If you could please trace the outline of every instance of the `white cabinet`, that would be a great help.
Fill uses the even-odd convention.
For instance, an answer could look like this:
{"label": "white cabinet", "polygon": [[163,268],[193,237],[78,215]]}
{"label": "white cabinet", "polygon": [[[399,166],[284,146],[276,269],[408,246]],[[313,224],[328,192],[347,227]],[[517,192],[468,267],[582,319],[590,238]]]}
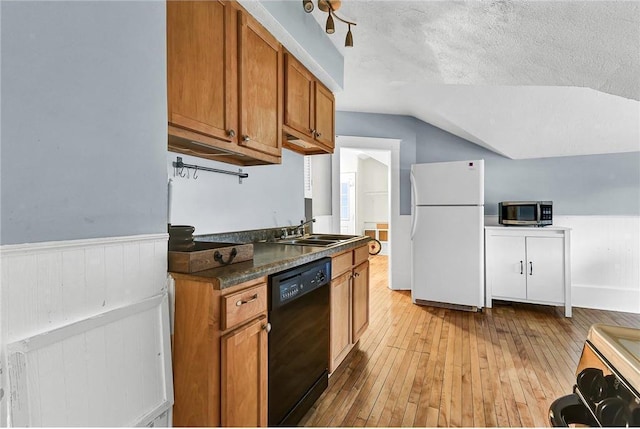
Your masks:
{"label": "white cabinet", "polygon": [[565,315],[571,318],[571,304],[570,259],[569,248],[570,230],[566,228],[551,227],[541,228],[506,227],[485,227],[486,297],[486,307],[491,308],[493,299],[565,306]]}

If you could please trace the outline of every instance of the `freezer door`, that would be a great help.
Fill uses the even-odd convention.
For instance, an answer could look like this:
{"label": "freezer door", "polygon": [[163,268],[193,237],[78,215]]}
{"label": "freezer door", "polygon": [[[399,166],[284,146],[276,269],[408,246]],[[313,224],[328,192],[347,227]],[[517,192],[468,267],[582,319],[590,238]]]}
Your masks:
{"label": "freezer door", "polygon": [[436,163],[416,164],[412,165],[411,174],[413,205],[484,205],[484,160],[473,160],[471,161],[463,161]]}
{"label": "freezer door", "polygon": [[412,301],[421,300],[483,308],[484,304],[484,263],[483,206],[470,206],[468,207],[415,207],[415,220],[412,238]]}

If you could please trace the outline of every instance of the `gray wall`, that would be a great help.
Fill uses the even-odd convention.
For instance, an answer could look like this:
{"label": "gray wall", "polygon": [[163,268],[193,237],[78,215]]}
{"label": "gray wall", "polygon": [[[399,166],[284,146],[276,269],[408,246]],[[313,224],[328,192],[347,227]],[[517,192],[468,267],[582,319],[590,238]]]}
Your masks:
{"label": "gray wall", "polygon": [[411,117],[403,116],[345,112],[338,112],[336,120],[337,135],[401,138],[400,214],[411,214],[409,171],[410,163],[419,163],[473,159],[485,159],[485,215],[497,215],[497,202],[505,200],[554,200],[554,212],[559,215],[640,215],[640,152],[616,154],[513,160],[503,157],[440,129]]}
{"label": "gray wall", "polygon": [[8,244],[166,232],[166,77],[165,2],[116,2],[112,1],[78,2],[6,2],[1,3],[2,98],[1,103],[0,244]]}

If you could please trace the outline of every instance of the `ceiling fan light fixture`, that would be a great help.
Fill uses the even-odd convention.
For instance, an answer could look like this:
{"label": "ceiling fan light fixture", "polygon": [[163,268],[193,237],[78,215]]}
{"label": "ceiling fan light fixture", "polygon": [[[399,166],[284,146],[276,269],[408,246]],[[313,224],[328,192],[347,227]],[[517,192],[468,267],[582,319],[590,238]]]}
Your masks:
{"label": "ceiling fan light fixture", "polygon": [[353,38],[351,30],[351,26],[349,23],[348,33],[347,31],[345,42],[345,47],[353,47]]}
{"label": "ceiling fan light fixture", "polygon": [[311,13],[314,9],[314,7],[313,0],[303,0],[303,7],[306,13]]}
{"label": "ceiling fan light fixture", "polygon": [[331,12],[330,13],[329,11],[328,16],[326,23],[326,33],[329,34],[334,34],[335,32],[335,26],[333,18]]}

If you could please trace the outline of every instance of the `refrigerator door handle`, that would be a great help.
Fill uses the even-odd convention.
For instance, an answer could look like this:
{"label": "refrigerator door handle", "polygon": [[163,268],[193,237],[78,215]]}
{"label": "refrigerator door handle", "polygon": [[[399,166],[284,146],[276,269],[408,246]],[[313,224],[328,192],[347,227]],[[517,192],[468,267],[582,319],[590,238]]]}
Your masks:
{"label": "refrigerator door handle", "polygon": [[415,180],[413,171],[411,171],[410,180],[411,187],[412,205],[412,217],[411,236],[411,240],[413,240],[417,223],[417,219],[418,213],[416,203],[416,197]]}
{"label": "refrigerator door handle", "polygon": [[412,221],[411,236],[411,240],[413,240],[415,233],[417,223],[417,219],[418,213],[417,214],[417,209],[414,205],[413,210],[414,208],[414,212],[412,216]]}

